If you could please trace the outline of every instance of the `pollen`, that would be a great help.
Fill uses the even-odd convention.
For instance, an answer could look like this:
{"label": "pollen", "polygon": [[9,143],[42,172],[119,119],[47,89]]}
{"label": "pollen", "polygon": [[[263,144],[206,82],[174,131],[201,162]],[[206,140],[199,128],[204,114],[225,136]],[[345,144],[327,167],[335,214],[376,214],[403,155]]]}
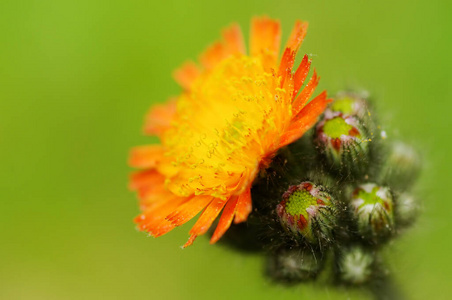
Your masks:
{"label": "pollen", "polygon": [[[237,177],[247,172],[255,173],[263,157],[266,153],[265,141],[259,137],[257,133],[263,133],[267,136],[276,136],[285,131],[288,125],[281,121],[283,113],[291,110],[291,103],[287,101],[275,101],[274,96],[283,94],[283,91],[277,89],[279,78],[267,73],[259,59],[245,56],[235,56],[224,60],[210,73],[200,77],[194,82],[190,93],[184,93],[179,99],[177,116],[173,121],[174,127],[162,137],[162,144],[171,150],[171,157],[178,162],[182,168],[186,165],[197,166],[189,173],[193,177],[179,176],[169,181],[168,187],[170,191],[181,196],[192,193],[197,189],[212,190],[220,188],[222,181],[211,180],[214,172],[232,174]],[[218,196],[223,197],[228,195],[227,189],[222,189],[224,194]],[[257,147],[253,146],[253,141],[259,141]],[[192,177],[203,178],[195,181]]]}

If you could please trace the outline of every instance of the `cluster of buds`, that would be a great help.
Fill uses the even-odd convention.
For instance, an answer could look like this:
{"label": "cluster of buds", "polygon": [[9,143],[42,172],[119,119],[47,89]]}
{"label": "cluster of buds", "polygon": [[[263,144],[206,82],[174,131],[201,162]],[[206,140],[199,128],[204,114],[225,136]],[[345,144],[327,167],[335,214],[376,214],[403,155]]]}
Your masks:
{"label": "cluster of buds", "polygon": [[284,162],[284,168],[275,167],[253,189],[253,200],[256,210],[249,218],[246,229],[257,239],[249,238],[249,244],[262,241],[262,249],[266,249],[268,255],[267,274],[276,281],[290,283],[313,280],[322,272],[329,273],[338,283],[348,285],[367,285],[381,277],[382,264],[379,253],[384,246],[412,224],[419,211],[419,205],[410,190],[420,169],[420,160],[413,148],[403,143],[391,140],[385,132],[379,132],[379,127],[374,121],[366,95],[353,93],[340,93],[330,105],[314,128],[311,135],[307,135],[299,142],[291,145],[279,154],[281,159],[275,161]]}

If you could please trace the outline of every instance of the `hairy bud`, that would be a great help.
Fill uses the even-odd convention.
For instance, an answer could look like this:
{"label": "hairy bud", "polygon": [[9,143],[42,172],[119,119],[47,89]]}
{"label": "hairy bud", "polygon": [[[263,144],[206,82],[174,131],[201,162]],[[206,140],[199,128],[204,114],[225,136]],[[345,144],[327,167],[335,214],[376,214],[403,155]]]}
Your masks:
{"label": "hairy bud", "polygon": [[334,227],[335,221],[334,207],[331,196],[323,190],[321,186],[313,184],[312,182],[306,181],[296,186],[292,186],[284,193],[282,202],[278,205],[276,210],[282,225],[286,230],[291,232],[296,236],[302,236],[312,243],[318,242],[320,240],[327,241],[331,241],[331,229]]}
{"label": "hairy bud", "polygon": [[285,250],[279,251],[270,257],[269,257],[267,265],[267,274],[272,278],[277,281],[289,283],[293,283],[310,280],[316,278],[324,265],[322,257],[323,256],[314,254],[310,249],[296,250],[292,249],[290,250]]}
{"label": "hairy bud", "polygon": [[341,168],[354,172],[362,172],[368,167],[369,140],[366,133],[359,119],[353,116],[347,116],[340,113],[325,113],[324,119],[319,122],[316,128],[316,144],[318,149],[326,158],[329,164]]}
{"label": "hairy bud", "polygon": [[379,186],[372,183],[366,183],[368,184],[363,184],[356,188],[352,194],[350,204],[355,221],[356,219],[359,234],[364,237],[368,237],[374,240],[385,237],[391,234],[394,226],[393,207],[393,198],[388,188]]}
{"label": "hairy bud", "polygon": [[420,210],[420,206],[417,200],[413,196],[406,193],[404,193],[397,196],[395,204],[395,216],[397,223],[397,227],[403,227],[411,225],[415,220],[418,215]]}
{"label": "hairy bud", "polygon": [[413,184],[419,173],[421,164],[421,160],[417,152],[410,146],[401,142],[393,142],[391,146],[390,152],[381,170],[379,177],[381,182],[389,185],[393,188],[399,190],[406,190]]}
{"label": "hairy bud", "polygon": [[355,93],[341,92],[337,94],[334,102],[329,106],[328,110],[334,113],[339,113],[343,115],[352,115],[361,118],[365,117],[368,113],[368,108],[366,99],[368,95],[359,95]]}
{"label": "hairy bud", "polygon": [[355,285],[363,284],[369,281],[373,274],[373,268],[375,261],[374,254],[371,252],[359,246],[354,246],[354,247],[343,249],[338,253],[337,266],[337,271],[340,281],[348,284]]}

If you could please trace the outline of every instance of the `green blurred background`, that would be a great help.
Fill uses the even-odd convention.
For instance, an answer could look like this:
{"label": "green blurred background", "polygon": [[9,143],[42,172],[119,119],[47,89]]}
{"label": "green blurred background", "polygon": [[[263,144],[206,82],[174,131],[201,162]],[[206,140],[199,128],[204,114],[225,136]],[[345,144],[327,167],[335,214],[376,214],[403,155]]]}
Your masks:
{"label": "green blurred background", "polygon": [[219,30],[233,21],[239,22],[247,35],[251,16],[266,14],[282,21],[285,42],[296,19],[309,20],[310,30],[301,51],[312,54],[315,66],[322,78],[320,88],[334,92],[345,87],[366,88],[376,97],[379,110],[385,114],[380,119],[393,135],[416,144],[425,154],[426,167],[421,179],[420,194],[424,200],[425,210],[416,227],[389,248],[390,266],[400,286],[410,299],[446,299],[452,295],[452,252],[449,221],[452,202],[450,198],[451,142],[451,78],[450,1],[286,1],[255,1],[233,0],[223,2],[205,1],[87,1],[36,1],[2,0],[0,6],[0,207],[0,299],[251,299],[366,299],[366,294],[358,290],[343,290],[312,284],[288,288],[274,286],[261,276],[263,258],[233,252],[220,246],[209,246],[206,238],[201,238],[191,247],[182,251],[179,246],[186,242],[189,226],[184,226],[158,239],[148,238],[134,229],[132,219],[138,212],[136,197],[127,188],[129,169],[126,164],[129,148],[151,141],[140,134],[144,115],[152,103],[161,102],[181,91],[171,78],[171,72],[186,59],[195,57],[210,43],[219,37]]}

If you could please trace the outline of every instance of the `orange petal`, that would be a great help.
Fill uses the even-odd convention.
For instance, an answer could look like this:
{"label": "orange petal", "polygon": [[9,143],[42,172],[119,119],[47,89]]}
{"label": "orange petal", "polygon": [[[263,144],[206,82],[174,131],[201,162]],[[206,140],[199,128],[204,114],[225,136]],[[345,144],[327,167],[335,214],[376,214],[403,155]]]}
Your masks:
{"label": "orange petal", "polygon": [[152,203],[160,199],[162,193],[165,193],[164,185],[165,177],[155,170],[146,170],[132,174],[130,178],[129,189],[137,191],[140,201],[140,205],[144,208],[148,207]]}
{"label": "orange petal", "polygon": [[169,232],[175,228],[177,226],[164,219],[162,220],[161,220],[159,224],[154,227],[153,227],[147,231],[152,235],[152,236],[156,238],[161,236]]}
{"label": "orange petal", "polygon": [[303,21],[297,20],[287,43],[286,48],[290,49],[296,53],[301,45],[306,35],[308,27],[308,23]]}
{"label": "orange petal", "polygon": [[251,188],[248,188],[245,192],[238,197],[238,201],[236,209],[236,214],[234,219],[234,223],[237,224],[246,221],[248,217],[252,210]]}
{"label": "orange petal", "polygon": [[280,86],[283,87],[286,82],[286,79],[291,76],[292,72],[293,65],[295,60],[295,52],[290,49],[291,48],[286,48],[282,57],[280,65],[278,74],[281,78],[281,81]]}
{"label": "orange petal", "polygon": [[167,103],[153,106],[149,112],[146,117],[144,128],[144,132],[149,135],[155,135],[160,136],[165,130],[169,128],[173,118],[176,112],[177,105],[176,104],[176,99],[170,99]]}
{"label": "orange petal", "polygon": [[242,32],[238,24],[234,24],[224,30],[223,33],[223,38],[225,42],[226,50],[227,54],[245,54],[246,51],[243,37]]}
{"label": "orange petal", "polygon": [[201,235],[207,232],[211,225],[218,215],[226,203],[227,201],[216,198],[207,206],[195,224],[189,232],[191,236],[185,245],[183,246],[184,248],[191,245],[197,236]]}
{"label": "orange petal", "polygon": [[140,200],[140,209],[144,211],[145,210],[151,207],[152,207],[158,203],[160,203],[161,199],[165,197],[168,192],[169,191],[165,189],[163,185],[155,185],[153,186],[148,186],[141,188],[138,192],[138,196]]}
{"label": "orange petal", "polygon": [[129,158],[129,165],[136,168],[154,168],[159,161],[163,158],[164,148],[160,145],[148,145],[136,147],[132,149]]}
{"label": "orange petal", "polygon": [[251,26],[250,51],[251,56],[262,57],[264,67],[268,69],[272,68],[276,69],[277,59],[278,59],[281,37],[281,32],[280,25],[278,21],[272,20],[266,17],[259,18],[253,18]]}
{"label": "orange petal", "polygon": [[299,90],[302,86],[307,77],[308,73],[309,73],[311,61],[309,60],[308,59],[308,55],[304,55],[303,59],[298,68],[293,76],[294,86],[293,97],[294,97],[298,94]]}
{"label": "orange petal", "polygon": [[176,227],[175,225],[165,219],[166,216],[175,210],[180,206],[187,202],[188,198],[177,197],[168,192],[166,195],[161,195],[160,201],[147,209],[140,215],[135,218],[135,222],[138,224],[138,228],[143,231],[149,232],[155,237],[161,236]]}
{"label": "orange petal", "polygon": [[292,123],[290,127],[295,123],[297,122],[301,122],[302,119],[306,120],[307,116],[312,116],[310,117],[316,118],[322,114],[326,107],[332,100],[333,99],[327,99],[327,92],[323,91],[311,101],[294,117],[293,117],[291,121]]}
{"label": "orange petal", "polygon": [[223,43],[219,42],[217,42],[207,48],[205,52],[201,54],[200,58],[199,58],[202,65],[207,69],[211,69],[213,68],[225,58],[227,54],[226,49]]}
{"label": "orange petal", "polygon": [[213,197],[205,195],[201,195],[199,196],[195,196],[178,208],[173,212],[165,218],[176,226],[182,225],[190,220],[194,217],[212,201]]}
{"label": "orange petal", "polygon": [[179,68],[174,71],[173,76],[176,81],[180,86],[186,90],[189,90],[192,84],[200,74],[201,72],[199,68],[194,62],[190,61],[189,61],[185,63]]}
{"label": "orange petal", "polygon": [[238,196],[232,196],[228,201],[223,211],[218,224],[214,233],[210,241],[211,245],[212,244],[216,242],[220,239],[230,226],[236,211],[236,207],[238,202]]}
{"label": "orange petal", "polygon": [[145,186],[150,185],[159,184],[164,182],[164,176],[159,173],[155,170],[144,170],[146,171],[142,171],[136,172],[131,174],[130,178],[129,187],[132,190],[137,190],[142,187]]}
{"label": "orange petal", "polygon": [[327,106],[327,104],[333,100],[325,98],[327,97],[326,91],[324,91],[305,106],[297,116],[295,117],[293,122],[288,129],[288,131],[281,137],[280,144],[281,147],[289,144],[300,138],[300,137],[316,123],[318,118],[323,112]]}
{"label": "orange petal", "polygon": [[313,75],[310,80],[295,100],[292,105],[292,110],[293,116],[296,116],[303,108],[311,97],[320,80],[320,77],[317,77],[317,74],[315,70],[314,71]]}

